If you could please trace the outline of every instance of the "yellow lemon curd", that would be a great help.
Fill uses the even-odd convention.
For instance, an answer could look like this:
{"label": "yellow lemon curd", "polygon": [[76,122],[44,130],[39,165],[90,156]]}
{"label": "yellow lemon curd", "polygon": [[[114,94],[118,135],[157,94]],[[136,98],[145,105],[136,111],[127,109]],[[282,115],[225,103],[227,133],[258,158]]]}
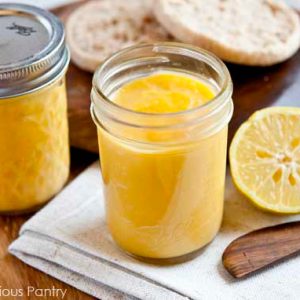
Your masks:
{"label": "yellow lemon curd", "polygon": [[[99,127],[98,132],[102,172],[105,190],[107,222],[112,235],[117,244],[126,251],[138,256],[150,258],[171,258],[181,256],[195,251],[211,241],[218,231],[220,226],[223,210],[227,133],[227,126],[211,136],[176,147],[161,147],[149,149],[128,144]],[[210,84],[194,77],[178,73],[161,72],[133,80],[119,88],[112,98],[113,102],[125,108],[139,112],[150,113],[171,113],[188,110],[201,106],[214,98],[215,91]],[[155,138],[155,134],[146,134],[145,138],[152,142]],[[188,131],[179,133],[188,136]],[[172,135],[172,130],[167,136]],[[174,133],[175,139],[178,132]]]}
{"label": "yellow lemon curd", "polygon": [[121,106],[138,112],[155,113],[170,113],[188,110],[204,104],[214,98],[215,94],[213,88],[205,83],[192,77],[185,76],[180,74],[170,73],[159,73],[134,80],[123,86],[119,89],[114,98],[114,102]]}
{"label": "yellow lemon curd", "polygon": [[67,114],[66,92],[64,80],[57,80],[56,82],[35,92],[13,98],[3,99],[0,100],[0,200],[0,212],[9,212],[9,213],[28,210],[40,205],[44,202],[48,200],[60,190],[66,181],[69,173],[69,156]]}

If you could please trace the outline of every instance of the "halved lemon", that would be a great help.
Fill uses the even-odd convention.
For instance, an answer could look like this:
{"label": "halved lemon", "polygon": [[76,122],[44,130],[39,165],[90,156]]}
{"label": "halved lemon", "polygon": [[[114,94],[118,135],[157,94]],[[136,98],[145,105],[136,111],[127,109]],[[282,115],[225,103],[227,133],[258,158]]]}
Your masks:
{"label": "halved lemon", "polygon": [[230,163],[233,180],[238,189],[243,193],[255,204],[262,209],[279,213],[300,213],[300,108],[280,107],[273,107],[258,111],[251,116],[238,130],[234,138],[230,147]]}

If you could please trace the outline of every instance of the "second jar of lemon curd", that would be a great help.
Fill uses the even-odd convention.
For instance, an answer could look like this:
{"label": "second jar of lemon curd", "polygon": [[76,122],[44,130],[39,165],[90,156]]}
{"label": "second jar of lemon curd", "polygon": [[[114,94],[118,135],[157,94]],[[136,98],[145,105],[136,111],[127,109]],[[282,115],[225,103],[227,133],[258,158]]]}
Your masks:
{"label": "second jar of lemon curd", "polygon": [[228,124],[233,111],[231,79],[226,67],[219,59],[207,52],[192,46],[174,43],[162,43],[159,44],[140,45],[122,50],[105,61],[95,73],[93,81],[91,112],[98,129],[100,157],[106,203],[106,214],[108,226],[113,238],[119,246],[127,252],[138,257],[154,259],[164,259],[185,258],[211,241],[218,232],[222,220],[223,208]]}
{"label": "second jar of lemon curd", "polygon": [[63,25],[55,16],[43,10],[31,6],[19,4],[0,4],[0,128],[0,214],[12,214],[34,210],[41,206],[58,192],[66,182],[69,172],[69,153],[66,91],[65,86],[65,75],[69,60],[69,53],[65,46]]}

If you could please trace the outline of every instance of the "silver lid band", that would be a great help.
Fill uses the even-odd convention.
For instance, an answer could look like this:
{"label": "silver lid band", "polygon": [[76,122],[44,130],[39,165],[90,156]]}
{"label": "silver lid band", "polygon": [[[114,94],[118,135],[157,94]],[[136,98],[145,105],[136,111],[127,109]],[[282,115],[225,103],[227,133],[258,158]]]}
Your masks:
{"label": "silver lid band", "polygon": [[0,32],[2,37],[2,44],[0,41],[0,99],[16,96],[35,90],[51,82],[65,70],[69,62],[69,52],[65,45],[65,38],[63,25],[58,18],[49,12],[33,6],[18,4],[0,3]]}

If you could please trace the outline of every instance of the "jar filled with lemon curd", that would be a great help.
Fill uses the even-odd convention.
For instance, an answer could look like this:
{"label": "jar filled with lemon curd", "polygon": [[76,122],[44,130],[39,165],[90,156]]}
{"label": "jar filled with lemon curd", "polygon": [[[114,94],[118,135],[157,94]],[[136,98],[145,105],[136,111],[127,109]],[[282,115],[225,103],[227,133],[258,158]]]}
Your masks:
{"label": "jar filled with lemon curd", "polygon": [[56,194],[64,186],[69,174],[69,152],[66,91],[65,84],[65,75],[69,60],[69,53],[65,46],[63,25],[54,15],[39,8],[20,4],[0,4],[0,30],[1,34],[0,49],[0,214],[15,214],[35,210]]}
{"label": "jar filled with lemon curd", "polygon": [[91,113],[97,126],[101,166],[106,204],[106,217],[109,230],[116,244],[128,253],[139,258],[161,261],[189,259],[214,238],[220,227],[223,211],[228,125],[233,111],[231,78],[225,65],[213,55],[196,47],[177,43],[161,43],[134,46],[121,51],[106,60],[96,71],[93,81]]}

